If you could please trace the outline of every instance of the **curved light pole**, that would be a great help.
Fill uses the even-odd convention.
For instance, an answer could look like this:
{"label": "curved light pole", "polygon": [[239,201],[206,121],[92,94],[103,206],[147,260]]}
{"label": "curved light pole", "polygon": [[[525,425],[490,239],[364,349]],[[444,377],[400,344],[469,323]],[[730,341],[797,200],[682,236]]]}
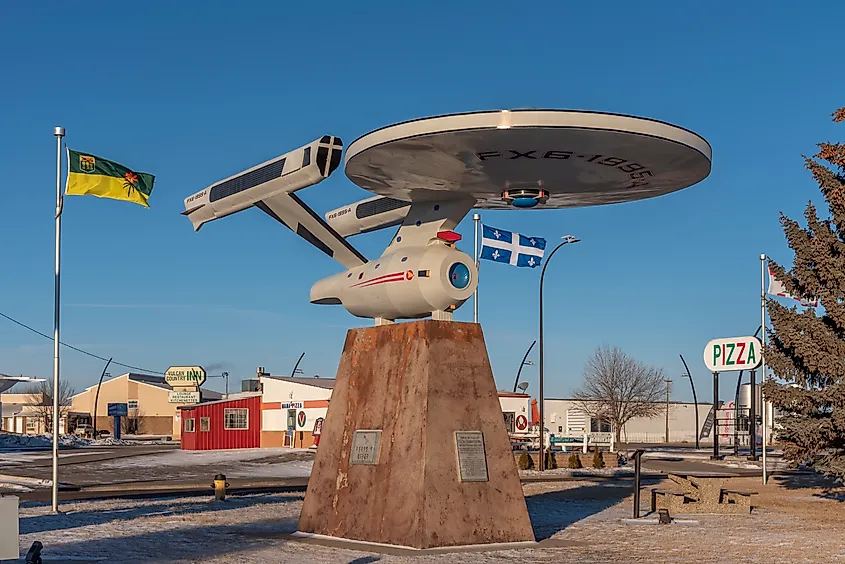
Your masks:
{"label": "curved light pole", "polygon": [[699,413],[696,393],[693,380],[687,364],[682,355],[679,354],[681,360],[685,367],[686,373],[681,375],[682,378],[689,378],[691,386],[694,403],[695,413],[695,442],[697,451],[700,447],[700,440]]}
{"label": "curved light pole", "polygon": [[98,399],[102,382],[106,374],[106,371],[112,360],[111,357],[106,364],[103,370],[100,378],[98,384],[95,396],[93,419],[93,432],[94,434],[93,438],[97,440],[97,413]]}
{"label": "curved light pole", "polygon": [[531,362],[526,362],[526,360],[536,342],[535,339],[529,347],[524,356],[521,363],[517,373],[513,391],[515,394],[517,389],[521,372],[523,366]]}
{"label": "curved light pole", "polygon": [[556,252],[563,246],[569,243],[576,243],[581,240],[567,234],[560,243],[551,251],[541,271],[539,293],[539,405],[540,430],[539,451],[539,470],[544,472],[545,468],[544,451],[545,428],[544,411],[544,335],[543,312],[543,297],[544,277],[547,266]]}
{"label": "curved light pole", "polygon": [[305,355],[305,352],[303,352],[297,361],[291,373],[291,377],[295,377],[294,376],[300,363]]}

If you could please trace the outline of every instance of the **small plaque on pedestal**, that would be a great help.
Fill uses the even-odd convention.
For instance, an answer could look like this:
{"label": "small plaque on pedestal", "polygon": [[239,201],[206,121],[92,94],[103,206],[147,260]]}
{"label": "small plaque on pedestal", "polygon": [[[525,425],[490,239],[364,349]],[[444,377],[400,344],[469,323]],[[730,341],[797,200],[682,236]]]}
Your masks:
{"label": "small plaque on pedestal", "polygon": [[480,431],[456,431],[455,436],[457,451],[459,471],[459,479],[463,482],[488,482],[488,473],[483,433]]}
{"label": "small plaque on pedestal", "polygon": [[378,463],[380,439],[382,430],[354,430],[350,460],[350,464],[357,464],[374,465]]}

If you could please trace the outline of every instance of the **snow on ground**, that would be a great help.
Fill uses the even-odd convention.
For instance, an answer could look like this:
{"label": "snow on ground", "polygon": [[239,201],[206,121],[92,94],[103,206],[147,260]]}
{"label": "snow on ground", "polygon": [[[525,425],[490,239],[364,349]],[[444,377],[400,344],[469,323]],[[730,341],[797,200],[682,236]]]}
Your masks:
{"label": "snow on ground", "polygon": [[99,463],[98,467],[104,469],[111,469],[153,467],[186,467],[216,464],[220,465],[237,462],[245,462],[266,459],[285,454],[300,453],[308,452],[308,449],[274,448],[257,448],[251,449],[214,450],[208,451],[174,450],[157,454],[153,454],[137,457],[115,459]]}
{"label": "snow on ground", "polygon": [[576,477],[603,476],[629,476],[633,475],[634,471],[633,467],[623,466],[624,467],[605,468],[601,469],[591,468],[574,469],[566,468],[559,468],[548,470],[541,472],[537,470],[520,470],[520,474],[526,476],[533,476],[564,475]]}
{"label": "snow on ground", "polygon": [[684,523],[659,527],[652,518],[632,522],[630,484],[584,481],[525,485],[526,502],[537,539],[552,539],[556,546],[481,552],[462,552],[421,556],[397,556],[337,548],[290,539],[288,534],[294,531],[302,503],[302,494],[273,494],[231,497],[225,502],[213,502],[206,498],[164,498],[149,500],[105,500],[62,503],[60,515],[52,515],[48,504],[22,503],[20,525],[22,554],[36,540],[44,543],[44,560],[65,558],[147,563],[241,563],[246,562],[320,564],[341,563],[428,564],[496,564],[506,561],[547,563],[622,562],[634,563],[693,562],[803,563],[845,561],[845,513],[840,502],[818,497],[814,492],[771,484],[761,487],[761,507],[751,515],[694,515],[678,519]]}
{"label": "snow on ground", "polygon": [[313,460],[301,460],[301,461],[258,463],[245,463],[235,470],[228,470],[226,474],[227,478],[284,478],[309,477],[311,473],[313,464]]}
{"label": "snow on ground", "polygon": [[[146,440],[132,441],[110,437],[95,440],[73,435],[62,435],[59,439],[59,446],[67,448],[77,448],[111,446],[126,446],[168,444],[174,443],[161,440],[154,441]],[[37,449],[52,448],[52,434],[34,435],[28,435],[12,433],[0,433],[0,450]]]}

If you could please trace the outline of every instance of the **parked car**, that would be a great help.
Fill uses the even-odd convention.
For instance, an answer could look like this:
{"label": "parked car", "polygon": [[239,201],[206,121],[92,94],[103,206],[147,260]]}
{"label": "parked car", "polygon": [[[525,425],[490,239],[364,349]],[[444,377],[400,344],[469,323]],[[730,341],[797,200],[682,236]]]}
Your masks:
{"label": "parked car", "polygon": [[74,431],[74,435],[89,438],[93,437],[94,431],[92,426],[88,424],[81,424],[77,425]]}

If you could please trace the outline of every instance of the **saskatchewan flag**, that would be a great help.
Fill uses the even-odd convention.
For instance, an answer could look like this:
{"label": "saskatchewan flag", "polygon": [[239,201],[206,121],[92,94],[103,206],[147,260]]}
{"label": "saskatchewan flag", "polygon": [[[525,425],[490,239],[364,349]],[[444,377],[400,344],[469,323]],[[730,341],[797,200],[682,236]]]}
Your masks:
{"label": "saskatchewan flag", "polygon": [[66,195],[89,195],[133,202],[149,208],[148,201],[152,191],[154,182],[154,176],[146,173],[135,172],[118,163],[96,156],[68,149],[68,171],[66,187]]}

